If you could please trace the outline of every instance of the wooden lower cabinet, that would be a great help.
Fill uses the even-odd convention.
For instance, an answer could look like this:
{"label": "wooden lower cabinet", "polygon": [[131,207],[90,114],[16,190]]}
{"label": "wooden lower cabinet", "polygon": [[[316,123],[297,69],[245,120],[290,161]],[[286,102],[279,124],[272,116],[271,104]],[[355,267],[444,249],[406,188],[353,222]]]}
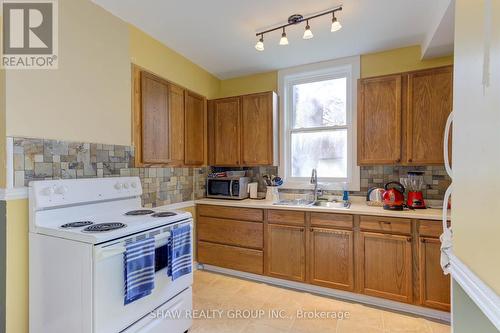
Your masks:
{"label": "wooden lower cabinet", "polygon": [[406,303],[411,303],[413,299],[412,294],[412,248],[411,237],[406,236],[366,232],[360,232],[359,243],[359,264],[358,279],[360,286],[360,291],[367,295],[385,298]]}
{"label": "wooden lower cabinet", "polygon": [[305,281],[305,228],[301,227],[269,224],[267,228],[267,246],[266,250],[267,262],[267,273],[269,276],[297,281]]}
{"label": "wooden lower cabinet", "polygon": [[311,228],[309,238],[309,259],[310,275],[309,282],[317,285],[350,291],[354,291],[354,257],[353,232],[348,230],[331,229],[321,228]]}
{"label": "wooden lower cabinet", "polygon": [[290,210],[245,208],[208,205],[198,205],[197,210],[197,261],[201,263],[251,273],[368,295],[445,311],[450,311],[450,278],[442,273],[440,265],[440,242],[438,237],[441,231],[440,221],[418,220],[373,216],[359,216],[344,214],[309,212]]}
{"label": "wooden lower cabinet", "polygon": [[439,238],[419,237],[419,262],[420,274],[419,278],[420,304],[429,307],[450,312],[450,275],[444,275],[440,265],[440,257],[441,253],[440,249],[441,243]]}
{"label": "wooden lower cabinet", "polygon": [[257,274],[263,274],[263,252],[259,250],[249,249],[233,246],[217,244],[202,241],[198,241],[198,254],[197,258],[200,263],[212,265]]}

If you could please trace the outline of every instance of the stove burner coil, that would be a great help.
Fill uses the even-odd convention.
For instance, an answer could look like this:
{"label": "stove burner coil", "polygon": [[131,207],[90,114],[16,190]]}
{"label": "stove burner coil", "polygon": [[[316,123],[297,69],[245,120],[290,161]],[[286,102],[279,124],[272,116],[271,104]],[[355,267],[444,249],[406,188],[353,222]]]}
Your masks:
{"label": "stove burner coil", "polygon": [[94,224],[89,226],[82,230],[85,232],[103,232],[110,231],[126,227],[126,224],[122,223],[101,223],[97,224]]}
{"label": "stove burner coil", "polygon": [[177,215],[177,213],[173,212],[157,212],[150,216],[155,217],[169,217]]}
{"label": "stove burner coil", "polygon": [[126,211],[125,215],[132,216],[148,215],[154,213],[154,211],[152,210],[135,210],[127,212]]}
{"label": "stove burner coil", "polygon": [[68,223],[61,225],[61,228],[78,228],[91,225],[94,223],[90,221],[78,221],[74,222]]}

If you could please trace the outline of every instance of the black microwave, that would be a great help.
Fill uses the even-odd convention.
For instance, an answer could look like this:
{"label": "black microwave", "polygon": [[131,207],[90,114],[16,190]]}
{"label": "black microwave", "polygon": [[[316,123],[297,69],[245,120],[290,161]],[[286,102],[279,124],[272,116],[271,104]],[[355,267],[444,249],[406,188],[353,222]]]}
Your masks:
{"label": "black microwave", "polygon": [[206,187],[207,193],[207,198],[232,199],[239,200],[243,199],[248,198],[248,185],[250,181],[250,177],[223,177],[219,178],[208,178]]}

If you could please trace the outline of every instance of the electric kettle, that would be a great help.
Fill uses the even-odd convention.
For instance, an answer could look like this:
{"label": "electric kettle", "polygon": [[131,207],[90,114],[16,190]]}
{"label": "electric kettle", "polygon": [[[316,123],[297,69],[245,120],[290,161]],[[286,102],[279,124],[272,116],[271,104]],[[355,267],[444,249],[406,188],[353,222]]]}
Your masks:
{"label": "electric kettle", "polygon": [[404,197],[405,187],[401,183],[397,182],[390,182],[384,185],[385,190],[382,196],[384,205],[382,206],[386,210],[403,210],[404,206]]}

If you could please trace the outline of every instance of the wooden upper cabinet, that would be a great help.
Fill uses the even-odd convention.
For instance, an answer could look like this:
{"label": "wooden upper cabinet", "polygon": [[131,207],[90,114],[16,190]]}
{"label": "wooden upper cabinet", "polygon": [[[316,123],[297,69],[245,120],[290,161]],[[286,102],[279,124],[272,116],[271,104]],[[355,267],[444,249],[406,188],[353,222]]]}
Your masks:
{"label": "wooden upper cabinet", "polygon": [[184,113],[185,108],[184,101],[184,89],[170,83],[168,86],[169,95],[168,97],[169,107],[168,109],[170,125],[170,133],[168,145],[170,146],[170,164],[183,165],[184,161],[184,145],[185,117]]}
{"label": "wooden upper cabinet", "polygon": [[353,231],[321,228],[311,228],[310,233],[309,258],[308,256],[310,271],[310,283],[322,286],[350,291],[354,291],[354,260]]}
{"label": "wooden upper cabinet", "polygon": [[305,281],[305,231],[304,227],[300,227],[270,224],[267,227],[267,246],[265,251],[267,258],[267,275],[274,277],[298,281]]}
{"label": "wooden upper cabinet", "polygon": [[450,297],[451,283],[449,275],[444,275],[440,265],[440,257],[441,253],[440,249],[441,243],[438,238],[420,237],[419,246],[419,264],[420,274],[419,278],[420,304],[429,307],[450,312]]}
{"label": "wooden upper cabinet", "polygon": [[210,164],[220,166],[235,166],[240,165],[240,98],[227,98],[229,99],[216,100],[211,102],[209,110],[209,134]]}
{"label": "wooden upper cabinet", "polygon": [[443,164],[443,148],[444,132],[446,121],[452,109],[452,91],[453,79],[452,66],[416,72],[408,74],[408,90],[406,124],[407,139],[406,142],[406,163],[417,165]]}
{"label": "wooden upper cabinet", "polygon": [[359,255],[359,265],[358,278],[361,292],[371,296],[380,297],[402,302],[411,303],[413,294],[412,287],[412,250],[411,237],[398,235],[373,233],[369,232],[360,232]]}
{"label": "wooden upper cabinet", "polygon": [[277,95],[273,92],[268,92],[213,100],[209,102],[208,129],[209,163],[214,166],[248,166],[277,165],[278,158],[277,141],[278,134],[277,107]]}
{"label": "wooden upper cabinet", "polygon": [[401,74],[375,78],[363,79],[359,81],[358,120],[358,164],[362,165],[375,164],[393,164],[401,162],[401,120],[402,116],[401,101],[402,81]]}
{"label": "wooden upper cabinet", "polygon": [[152,165],[179,166],[199,166],[205,164],[206,158],[206,99],[179,86],[144,70],[138,66],[132,64],[133,139],[135,150],[135,165],[138,167]]}
{"label": "wooden upper cabinet", "polygon": [[155,76],[145,72],[141,72],[141,94],[142,98],[141,113],[141,155],[142,163],[169,163],[171,160],[171,154],[169,142],[170,138],[169,117],[168,85],[160,79]]}
{"label": "wooden upper cabinet", "polygon": [[189,91],[185,91],[185,131],[184,138],[185,142],[184,159],[184,164],[187,165],[197,166],[204,165],[206,160],[206,99],[203,97]]}
{"label": "wooden upper cabinet", "polygon": [[260,165],[272,165],[274,161],[274,143],[273,128],[272,124],[277,122],[273,119],[276,100],[275,94],[271,92],[242,96],[241,123],[241,158],[242,164],[247,166]]}

